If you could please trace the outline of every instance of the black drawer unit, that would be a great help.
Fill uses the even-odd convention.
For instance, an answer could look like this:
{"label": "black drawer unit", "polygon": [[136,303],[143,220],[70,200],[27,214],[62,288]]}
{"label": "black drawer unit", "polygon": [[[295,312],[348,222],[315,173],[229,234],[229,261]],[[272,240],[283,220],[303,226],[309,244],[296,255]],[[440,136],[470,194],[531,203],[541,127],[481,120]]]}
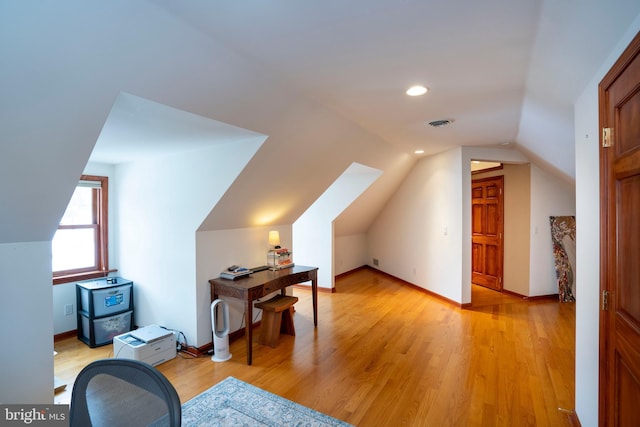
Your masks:
{"label": "black drawer unit", "polygon": [[77,338],[92,348],[112,343],[113,337],[132,330],[133,324],[133,282],[120,277],[110,277],[84,281],[76,283],[77,328]]}

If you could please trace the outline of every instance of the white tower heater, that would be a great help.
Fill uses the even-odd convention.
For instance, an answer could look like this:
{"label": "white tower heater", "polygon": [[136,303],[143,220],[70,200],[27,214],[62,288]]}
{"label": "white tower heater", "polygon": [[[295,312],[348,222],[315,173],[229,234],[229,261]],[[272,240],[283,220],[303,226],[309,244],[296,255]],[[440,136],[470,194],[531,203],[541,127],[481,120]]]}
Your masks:
{"label": "white tower heater", "polygon": [[[232,356],[229,351],[229,313],[228,304],[224,301],[220,299],[216,299],[211,305],[211,315],[213,339],[213,345],[214,353],[211,359],[216,362],[223,362],[229,360]],[[220,325],[219,322],[220,317],[222,317],[222,321]],[[218,309],[222,311],[218,314]]]}

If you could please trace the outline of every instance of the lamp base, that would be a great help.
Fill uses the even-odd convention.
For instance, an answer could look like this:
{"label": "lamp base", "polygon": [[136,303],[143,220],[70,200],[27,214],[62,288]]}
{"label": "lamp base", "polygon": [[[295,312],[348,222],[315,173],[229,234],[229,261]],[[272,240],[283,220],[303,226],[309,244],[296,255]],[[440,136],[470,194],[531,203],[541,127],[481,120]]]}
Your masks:
{"label": "lamp base", "polygon": [[290,268],[294,266],[295,264],[292,262],[289,263],[275,266],[271,266],[268,268],[272,271],[278,271],[284,269]]}

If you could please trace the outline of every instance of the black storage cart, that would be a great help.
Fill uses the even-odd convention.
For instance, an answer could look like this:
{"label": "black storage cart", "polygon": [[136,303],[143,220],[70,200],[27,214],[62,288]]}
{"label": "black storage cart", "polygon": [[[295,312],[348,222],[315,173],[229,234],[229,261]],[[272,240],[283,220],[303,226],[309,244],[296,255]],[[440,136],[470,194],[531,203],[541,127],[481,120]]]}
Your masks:
{"label": "black storage cart", "polygon": [[120,277],[109,277],[99,279],[89,280],[76,283],[77,331],[78,338],[92,348],[113,343],[113,337],[131,330],[133,325],[133,282]]}

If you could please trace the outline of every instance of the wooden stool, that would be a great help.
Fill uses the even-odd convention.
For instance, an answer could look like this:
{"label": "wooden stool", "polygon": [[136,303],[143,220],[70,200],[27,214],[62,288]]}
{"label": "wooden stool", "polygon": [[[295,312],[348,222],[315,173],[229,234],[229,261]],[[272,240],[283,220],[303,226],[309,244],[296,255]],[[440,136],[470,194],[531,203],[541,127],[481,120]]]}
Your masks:
{"label": "wooden stool", "polygon": [[298,298],[293,296],[278,295],[268,300],[261,302],[255,304],[255,307],[263,310],[259,336],[257,342],[260,344],[267,345],[273,348],[277,347],[278,343],[278,339],[281,332],[290,335],[295,336],[295,331],[292,314],[293,305],[298,301]]}

